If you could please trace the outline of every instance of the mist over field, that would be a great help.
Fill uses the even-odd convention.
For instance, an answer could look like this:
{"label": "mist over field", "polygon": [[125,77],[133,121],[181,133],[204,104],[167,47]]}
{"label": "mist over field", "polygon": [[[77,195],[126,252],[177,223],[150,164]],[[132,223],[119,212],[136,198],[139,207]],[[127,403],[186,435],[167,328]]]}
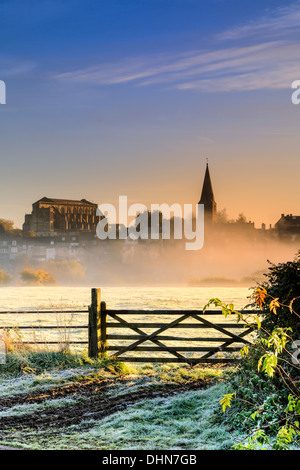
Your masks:
{"label": "mist over field", "polygon": [[186,251],[184,240],[146,241],[141,242],[121,241],[111,241],[100,247],[91,247],[79,261],[60,263],[51,262],[45,263],[44,269],[52,273],[59,285],[88,285],[93,284],[110,286],[135,285],[140,286],[171,285],[188,286],[251,286],[264,281],[263,273],[267,271],[270,265],[268,261],[275,264],[293,259],[298,250],[297,243],[286,243],[275,240],[254,240],[245,236],[225,239],[206,241],[202,250],[196,251]]}
{"label": "mist over field", "polygon": [[76,243],[62,243],[54,237],[49,249],[49,240],[37,239],[27,239],[28,247],[32,243],[32,248],[25,254],[19,254],[14,259],[0,260],[0,285],[10,284],[15,285],[102,286],[138,286],[239,287],[252,287],[265,281],[264,275],[271,263],[275,264],[293,259],[299,250],[299,240],[290,238],[280,238],[275,230],[255,229],[252,223],[244,222],[218,224],[211,228],[205,226],[203,248],[196,250],[187,249],[188,244],[193,244],[197,238],[196,233],[192,239],[186,239],[184,231],[181,239],[174,239],[174,235],[166,239],[151,239],[150,235],[144,239],[111,239],[101,240],[96,236],[85,239],[79,237]]}

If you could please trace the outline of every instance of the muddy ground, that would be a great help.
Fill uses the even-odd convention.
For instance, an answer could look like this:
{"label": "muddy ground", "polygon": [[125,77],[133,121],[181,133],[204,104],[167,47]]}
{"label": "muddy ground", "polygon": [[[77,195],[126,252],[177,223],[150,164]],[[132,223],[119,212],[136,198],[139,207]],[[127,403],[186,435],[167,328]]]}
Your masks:
{"label": "muddy ground", "polygon": [[127,389],[123,389],[121,394],[114,396],[110,393],[115,385],[128,385],[128,378],[115,377],[102,379],[94,378],[50,389],[42,393],[13,396],[0,399],[0,410],[8,410],[16,405],[25,404],[40,403],[66,397],[72,397],[81,398],[75,403],[71,403],[67,406],[53,407],[39,411],[35,411],[31,414],[0,417],[0,438],[7,438],[10,429],[19,430],[23,429],[41,430],[52,435],[55,433],[60,434],[61,428],[80,423],[82,430],[84,426],[84,421],[92,420],[99,420],[118,411],[123,410],[141,400],[170,396],[187,391],[206,388],[210,385],[210,381],[196,380],[180,383],[156,383],[149,386],[136,388],[132,390],[130,384]]}

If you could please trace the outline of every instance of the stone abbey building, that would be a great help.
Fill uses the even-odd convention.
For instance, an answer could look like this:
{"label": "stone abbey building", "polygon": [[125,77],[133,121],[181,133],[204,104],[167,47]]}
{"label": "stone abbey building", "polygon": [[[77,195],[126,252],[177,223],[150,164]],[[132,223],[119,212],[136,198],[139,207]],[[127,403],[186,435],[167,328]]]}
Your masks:
{"label": "stone abbey building", "polygon": [[44,197],[32,204],[32,213],[25,215],[25,221],[23,225],[23,233],[34,232],[34,235],[39,237],[44,236],[53,236],[65,234],[92,233],[96,234],[96,227],[100,219],[96,214],[97,208],[97,204],[88,201],[84,199],[80,200],[55,199]]}

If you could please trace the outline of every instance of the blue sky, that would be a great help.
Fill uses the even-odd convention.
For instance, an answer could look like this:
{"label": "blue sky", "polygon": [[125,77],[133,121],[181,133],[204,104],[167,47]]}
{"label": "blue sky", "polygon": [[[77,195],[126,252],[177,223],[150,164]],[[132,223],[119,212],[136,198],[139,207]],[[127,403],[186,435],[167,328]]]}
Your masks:
{"label": "blue sky", "polygon": [[218,207],[234,217],[243,212],[258,225],[262,222],[273,223],[284,213],[299,213],[299,131],[300,107],[291,103],[291,82],[300,78],[300,1],[254,0],[120,0],[28,1],[2,0],[0,5],[0,79],[5,81],[7,89],[7,104],[0,106],[0,147],[1,163],[0,186],[0,217],[13,219],[19,227],[32,203],[42,197],[87,198],[97,203],[116,202],[120,195],[127,195],[129,201],[149,204],[163,202],[196,203],[199,199],[206,159],[209,160]]}

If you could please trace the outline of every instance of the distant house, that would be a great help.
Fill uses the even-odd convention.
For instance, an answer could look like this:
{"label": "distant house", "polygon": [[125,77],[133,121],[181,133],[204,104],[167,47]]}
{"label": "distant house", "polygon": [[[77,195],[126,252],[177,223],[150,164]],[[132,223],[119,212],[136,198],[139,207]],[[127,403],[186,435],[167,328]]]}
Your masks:
{"label": "distant house", "polygon": [[96,214],[97,208],[97,204],[88,201],[84,199],[78,200],[56,199],[44,197],[32,204],[32,213],[25,215],[25,221],[22,228],[24,233],[34,232],[34,236],[52,236],[65,234],[92,233],[96,233],[96,227],[100,219]]}
{"label": "distant house", "polygon": [[299,237],[300,237],[300,216],[295,216],[291,214],[287,215],[281,214],[281,217],[275,225],[275,228],[280,238],[290,238],[295,239]]}

